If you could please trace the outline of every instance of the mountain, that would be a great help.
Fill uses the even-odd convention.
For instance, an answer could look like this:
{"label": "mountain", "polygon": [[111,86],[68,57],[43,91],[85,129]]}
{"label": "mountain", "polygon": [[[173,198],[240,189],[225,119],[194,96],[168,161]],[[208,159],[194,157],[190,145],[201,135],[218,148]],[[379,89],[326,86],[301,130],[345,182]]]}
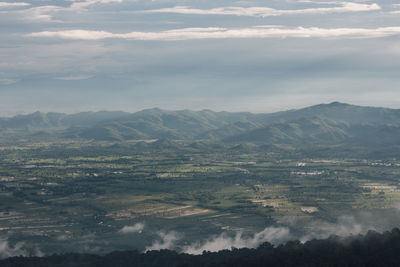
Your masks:
{"label": "mountain", "polygon": [[400,110],[384,108],[356,106],[337,102],[322,104],[300,109],[267,114],[254,114],[246,112],[215,112],[210,110],[194,111],[189,110],[171,111],[162,110],[157,108],[144,110],[134,113],[116,111],[84,112],[75,114],[47,113],[36,112],[28,115],[20,115],[10,118],[0,118],[0,133],[16,132],[20,135],[29,135],[40,139],[50,137],[72,139],[86,139],[104,141],[117,141],[157,139],[194,142],[200,141],[205,142],[250,143],[261,145],[283,144],[292,146],[333,145],[380,146],[400,145]]}
{"label": "mountain", "polygon": [[337,102],[329,104],[322,104],[298,110],[294,110],[272,114],[267,114],[259,120],[264,126],[235,135],[229,136],[223,140],[230,142],[248,142],[268,144],[288,144],[297,146],[314,145],[335,145],[339,144],[365,146],[387,146],[400,144],[400,110],[383,108],[354,106]]}
{"label": "mountain", "polygon": [[301,109],[268,114],[260,114],[259,122],[266,124],[291,121],[303,118],[311,118],[317,116],[337,121],[345,122],[351,124],[355,124],[386,125],[395,125],[400,126],[400,109],[394,109],[375,107],[368,107],[352,105],[338,102],[333,102],[329,104],[321,104]]}
{"label": "mountain", "polygon": [[84,112],[69,115],[61,113],[43,113],[38,111],[31,114],[23,115],[19,115],[9,118],[0,118],[0,129],[48,129],[75,127],[81,126],[84,127],[93,126],[99,123],[111,122],[115,120],[119,120],[130,114],[125,112],[115,111]]}
{"label": "mountain", "polygon": [[231,142],[249,142],[275,144],[295,144],[299,143],[306,144],[313,144],[317,143],[334,144],[342,141],[350,137],[349,128],[350,127],[348,123],[325,118],[318,116],[307,118],[303,117],[298,119],[280,123],[274,123],[268,126],[259,128],[245,132],[241,134],[228,137],[224,140]]}

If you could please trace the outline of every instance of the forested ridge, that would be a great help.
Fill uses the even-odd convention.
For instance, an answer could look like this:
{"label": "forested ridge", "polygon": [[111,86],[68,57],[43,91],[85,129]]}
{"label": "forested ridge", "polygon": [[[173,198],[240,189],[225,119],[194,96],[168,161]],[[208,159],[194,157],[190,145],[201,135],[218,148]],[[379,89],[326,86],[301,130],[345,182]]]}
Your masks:
{"label": "forested ridge", "polygon": [[303,244],[298,241],[291,241],[275,247],[266,242],[254,250],[245,248],[219,251],[214,253],[206,252],[200,255],[181,254],[177,252],[168,250],[154,251],[143,253],[136,251],[118,251],[103,256],[90,254],[78,254],[74,253],[41,257],[13,257],[0,261],[0,266],[84,266],[89,267],[93,266],[100,267],[123,266],[247,266],[400,266],[400,230],[396,228],[391,231],[380,233],[371,231],[364,235],[360,235],[343,238],[335,236],[322,240],[312,240]]}

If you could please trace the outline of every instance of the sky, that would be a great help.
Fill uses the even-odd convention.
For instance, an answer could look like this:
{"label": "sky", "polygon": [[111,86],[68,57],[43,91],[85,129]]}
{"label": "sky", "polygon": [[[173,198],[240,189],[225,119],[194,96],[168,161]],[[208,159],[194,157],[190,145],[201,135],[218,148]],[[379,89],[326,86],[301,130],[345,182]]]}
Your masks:
{"label": "sky", "polygon": [[38,0],[0,1],[0,116],[8,116],[40,110],[71,113],[83,111],[112,110],[136,111],[147,108],[178,109],[271,112],[336,101],[354,104],[400,108],[400,1],[390,0],[370,1],[366,0],[340,1],[286,0],[252,1],[198,0]]}

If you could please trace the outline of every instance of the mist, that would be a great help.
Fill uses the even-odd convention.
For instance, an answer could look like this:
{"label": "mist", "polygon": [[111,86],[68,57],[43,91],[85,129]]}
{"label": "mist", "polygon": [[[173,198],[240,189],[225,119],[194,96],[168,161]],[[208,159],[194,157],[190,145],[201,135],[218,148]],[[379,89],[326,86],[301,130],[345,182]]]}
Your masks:
{"label": "mist", "polygon": [[369,231],[384,232],[392,229],[400,224],[400,215],[399,211],[376,211],[375,213],[371,212],[364,212],[354,215],[342,215],[332,222],[324,220],[315,220],[303,225],[293,217],[288,217],[281,220],[274,226],[270,226],[260,231],[249,234],[250,229],[243,229],[236,231],[224,231],[217,235],[213,235],[186,245],[183,244],[184,233],[173,231],[168,232],[162,231],[157,232],[157,237],[150,246],[146,247],[145,251],[168,249],[183,253],[198,255],[203,253],[203,251],[216,252],[223,250],[231,250],[234,248],[256,248],[266,242],[276,246],[283,244],[289,241],[299,240],[302,243],[316,239],[325,239],[331,236],[346,237],[365,234]]}
{"label": "mist", "polygon": [[159,233],[158,231],[159,240],[154,241],[152,245],[148,247],[146,247],[145,251],[158,250],[167,249],[171,250],[175,250],[176,248],[176,241],[177,241],[183,236],[175,231],[167,232],[160,231]]}
{"label": "mist", "polygon": [[120,233],[124,234],[135,233],[141,233],[145,227],[144,223],[137,223],[131,226],[124,226],[120,231]]}
{"label": "mist", "polygon": [[11,243],[7,238],[0,238],[0,259],[9,258],[7,257],[24,256],[35,256],[40,257],[44,256],[44,253],[40,250],[38,245],[34,244],[28,244],[24,242]]}
{"label": "mist", "polygon": [[267,227],[262,232],[258,232],[251,236],[246,236],[240,231],[235,233],[234,236],[231,236],[227,233],[223,233],[218,236],[210,238],[204,242],[196,242],[188,246],[182,247],[182,252],[190,254],[200,255],[204,251],[216,252],[222,250],[229,250],[233,248],[255,248],[263,243],[267,242],[277,244],[290,240],[290,232],[289,228],[285,227]]}

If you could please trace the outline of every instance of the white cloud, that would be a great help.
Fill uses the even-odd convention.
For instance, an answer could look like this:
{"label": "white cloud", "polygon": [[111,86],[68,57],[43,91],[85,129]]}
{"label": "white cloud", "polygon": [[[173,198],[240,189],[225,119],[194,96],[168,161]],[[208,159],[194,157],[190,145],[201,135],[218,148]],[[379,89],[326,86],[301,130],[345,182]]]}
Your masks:
{"label": "white cloud", "polygon": [[205,15],[225,15],[248,16],[258,17],[277,16],[284,15],[307,14],[321,14],[332,13],[355,12],[372,11],[381,9],[379,5],[374,3],[372,4],[366,4],[347,2],[335,2],[333,3],[340,5],[336,7],[324,7],[312,8],[293,10],[280,10],[272,8],[264,7],[225,7],[209,9],[195,9],[184,6],[178,6],[171,8],[166,8],[143,11],[141,12],[152,13],[173,13],[182,14]]}
{"label": "white cloud", "polygon": [[53,18],[55,13],[68,10],[70,8],[66,8],[57,6],[38,6],[36,7],[32,7],[14,10],[0,11],[0,14],[3,14],[7,15],[13,19],[25,21],[30,22],[62,22],[59,20],[54,20]]}
{"label": "white cloud", "polygon": [[133,233],[141,233],[143,230],[145,225],[142,223],[136,223],[135,225],[131,226],[124,226],[119,232],[124,234]]}
{"label": "white cloud", "polygon": [[29,3],[21,2],[0,2],[0,8],[5,7],[22,7],[31,5]]}
{"label": "white cloud", "polygon": [[[124,0],[87,0],[89,1],[77,2],[72,3],[69,7],[65,7],[50,5],[32,7],[21,10],[7,11],[8,13],[17,15],[21,16],[23,20],[27,21],[38,22],[63,22],[60,20],[54,19],[55,14],[59,12],[74,12],[74,13],[78,10],[83,10],[87,7],[92,5],[99,4],[120,3]],[[12,3],[0,2],[0,8],[3,6],[7,7],[7,5],[14,6],[26,6],[31,4],[25,3]]]}
{"label": "white cloud", "polygon": [[71,6],[71,8],[85,8],[91,5],[100,4],[120,3],[122,3],[122,0],[87,0],[89,1],[78,2],[74,2]]}
{"label": "white cloud", "polygon": [[81,30],[47,31],[32,33],[25,35],[29,37],[39,37],[56,38],[74,40],[99,40],[111,38],[131,40],[183,40],[206,39],[246,38],[378,38],[397,35],[400,35],[400,27],[383,27],[370,29],[366,28],[323,28],[313,27],[309,28],[299,27],[295,28],[275,27],[259,27],[232,29],[211,27],[207,28],[187,28],[163,31],[159,32],[142,32],[114,33],[103,31]]}
{"label": "white cloud", "polygon": [[17,12],[21,14],[25,20],[35,21],[56,22],[61,22],[58,20],[53,20],[53,15],[55,12],[59,12],[65,10],[65,8],[57,6],[37,6],[39,7],[35,7],[24,10],[18,11]]}

